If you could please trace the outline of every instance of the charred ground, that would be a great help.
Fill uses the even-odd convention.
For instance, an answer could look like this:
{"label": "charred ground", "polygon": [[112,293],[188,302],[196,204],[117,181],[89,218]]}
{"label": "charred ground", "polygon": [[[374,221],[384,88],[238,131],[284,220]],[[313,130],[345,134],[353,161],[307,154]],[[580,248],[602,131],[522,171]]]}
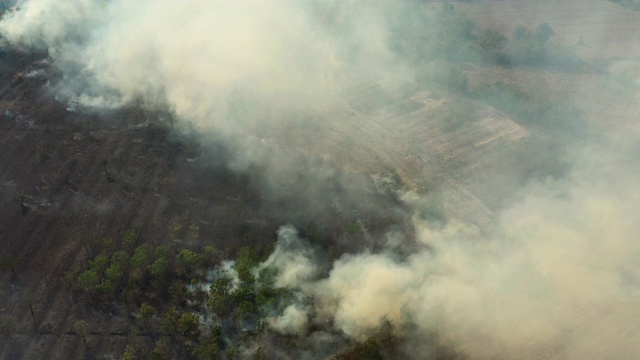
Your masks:
{"label": "charred ground", "polygon": [[[209,243],[220,249],[219,258],[230,258],[242,246],[250,245],[263,255],[272,249],[277,228],[283,223],[293,223],[318,243],[328,246],[331,238],[345,238],[344,229],[362,220],[373,231],[399,224],[399,217],[381,207],[369,206],[373,201],[401,210],[401,204],[391,195],[367,194],[367,198],[352,199],[343,211],[330,211],[332,203],[314,204],[315,211],[324,213],[321,221],[314,220],[317,213],[304,211],[295,215],[291,209],[307,208],[298,203],[296,194],[268,198],[262,195],[253,177],[258,174],[232,172],[227,165],[228,152],[223,145],[203,144],[197,135],[179,135],[160,120],[162,114],[137,108],[98,113],[71,111],[55,100],[47,83],[56,81],[56,75],[43,54],[32,55],[18,50],[4,49],[1,54],[0,75],[2,81],[0,142],[2,146],[0,200],[0,235],[2,239],[3,284],[2,291],[4,320],[11,318],[11,334],[3,334],[2,351],[6,359],[55,357],[76,358],[86,357],[73,325],[80,318],[88,319],[90,329],[88,343],[92,351],[106,352],[127,342],[131,321],[125,308],[107,314],[86,308],[73,291],[75,277],[95,255],[104,238],[120,239],[128,228],[134,230],[140,243],[156,246],[166,244],[195,249]],[[375,246],[356,231],[340,242],[333,242],[329,249],[334,256],[366,246]],[[198,238],[172,238],[167,236],[175,227],[198,227]],[[338,196],[345,190],[337,183],[327,185],[328,200]],[[301,171],[295,181],[302,183],[307,175]],[[38,71],[45,72],[53,76],[30,76]],[[301,160],[300,169],[314,164]],[[355,174],[341,177],[361,178]]]}

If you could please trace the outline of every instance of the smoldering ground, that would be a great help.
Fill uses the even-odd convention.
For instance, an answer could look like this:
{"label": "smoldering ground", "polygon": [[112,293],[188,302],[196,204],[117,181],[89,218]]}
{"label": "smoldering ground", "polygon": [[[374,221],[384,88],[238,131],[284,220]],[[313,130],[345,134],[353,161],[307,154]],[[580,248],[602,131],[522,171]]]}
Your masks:
{"label": "smoldering ground", "polygon": [[[637,208],[638,165],[632,153],[612,148],[634,149],[633,139],[620,140],[617,134],[596,144],[582,139],[570,145],[579,154],[566,157],[572,168],[558,178],[536,177],[505,190],[512,200],[496,210],[492,225],[484,228],[451,217],[435,225],[422,215],[430,211],[432,193],[393,188],[394,207],[384,208],[388,201],[362,202],[375,197],[369,183],[357,176],[342,176],[337,168],[308,160],[303,150],[286,147],[292,140],[279,135],[282,128],[311,127],[342,102],[345,93],[355,80],[381,74],[400,79],[414,79],[416,61],[391,48],[391,37],[417,23],[387,22],[387,14],[410,14],[390,2],[321,4],[292,1],[215,2],[195,0],[179,5],[171,1],[24,0],[0,22],[0,31],[11,44],[47,51],[63,78],[50,88],[58,98],[80,109],[117,108],[134,104],[150,108],[166,107],[177,120],[177,130],[188,128],[221,140],[232,154],[227,165],[239,173],[251,174],[266,198],[289,200],[277,210],[288,216],[320,217],[330,209],[365,207],[381,213],[398,211],[408,229],[394,232],[381,227],[368,235],[377,243],[387,246],[346,254],[335,261],[302,240],[291,227],[282,227],[275,251],[265,264],[280,269],[276,284],[301,294],[271,324],[275,331],[303,336],[309,341],[344,344],[336,334],[355,340],[365,339],[384,316],[394,321],[403,340],[402,354],[415,358],[433,357],[440,345],[472,358],[629,358],[638,353],[638,281],[640,277]],[[407,80],[389,91],[402,93],[416,84]]]}

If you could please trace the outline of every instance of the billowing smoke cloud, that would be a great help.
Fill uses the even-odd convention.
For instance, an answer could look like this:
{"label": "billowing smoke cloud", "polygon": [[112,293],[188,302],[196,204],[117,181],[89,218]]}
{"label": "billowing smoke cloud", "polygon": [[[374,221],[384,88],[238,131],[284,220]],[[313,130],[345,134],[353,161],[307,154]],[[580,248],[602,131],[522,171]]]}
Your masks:
{"label": "billowing smoke cloud", "polygon": [[[376,6],[336,2],[317,3],[292,0],[265,1],[257,0],[234,2],[194,0],[183,3],[167,0],[125,1],[73,0],[69,1],[29,0],[18,4],[19,10],[6,13],[0,25],[0,34],[11,43],[47,52],[62,76],[50,85],[55,95],[71,109],[114,109],[131,106],[163,111],[163,117],[175,119],[175,127],[190,132],[194,129],[205,137],[214,137],[226,145],[231,153],[230,167],[239,172],[252,171],[260,175],[254,179],[264,198],[286,198],[297,203],[295,207],[317,218],[325,214],[333,199],[322,194],[332,189],[362,189],[361,180],[346,178],[324,165],[311,166],[308,160],[297,156],[306,150],[290,145],[292,134],[285,129],[298,129],[328,121],[344,121],[327,114],[343,105],[340,90],[356,78],[371,78],[380,72],[400,74],[407,72],[386,45],[387,31]],[[348,192],[342,192],[340,202],[352,202]]]}
{"label": "billowing smoke cloud", "polygon": [[274,319],[271,327],[283,334],[288,335],[304,335],[308,325],[308,315],[304,308],[294,305],[290,305],[284,310],[282,315]]}
{"label": "billowing smoke cloud", "polygon": [[[444,229],[433,230],[416,219],[416,236],[421,245],[417,252],[402,257],[390,252],[345,255],[334,263],[328,275],[295,286],[305,294],[315,298],[315,321],[320,323],[330,318],[334,326],[352,338],[363,340],[372,333],[383,315],[408,330],[408,353],[419,359],[430,356],[434,342],[474,358],[529,359],[629,358],[640,352],[638,329],[640,329],[640,244],[637,240],[640,228],[637,212],[640,202],[636,185],[639,173],[628,169],[617,169],[621,177],[612,182],[607,171],[612,170],[605,149],[598,149],[600,155],[591,157],[589,162],[578,165],[570,179],[535,184],[523,191],[520,202],[502,212],[494,230],[486,234],[466,225],[451,223]],[[288,255],[279,247],[277,258],[270,259],[271,264],[284,270],[295,265],[303,255],[296,251]],[[292,240],[288,237],[285,242],[289,248]],[[288,272],[283,272],[283,279],[289,278]],[[289,265],[287,259],[297,259]]]}
{"label": "billowing smoke cloud", "polygon": [[282,226],[278,232],[278,242],[274,251],[266,261],[261,266],[262,268],[272,266],[278,270],[279,275],[275,283],[276,287],[289,287],[293,288],[298,287],[317,276],[318,269],[316,265],[313,261],[314,255],[308,244],[302,243],[298,236],[297,231],[292,226]]}
{"label": "billowing smoke cloud", "polygon": [[22,1],[19,11],[8,13],[0,26],[1,34],[11,42],[48,51],[66,78],[60,89],[74,102],[84,106],[112,107],[143,100],[151,105],[166,104],[182,118],[203,129],[247,133],[248,124],[244,121],[277,121],[280,117],[254,113],[244,118],[239,107],[282,109],[303,108],[322,105],[332,89],[331,72],[342,66],[365,65],[359,68],[374,69],[393,60],[385,44],[385,35],[383,26],[365,11],[343,22],[358,22],[334,37],[322,24],[333,5],[316,6],[289,0],[272,2],[266,1],[218,2],[195,0],[180,4],[169,0],[119,1],[76,0],[64,2],[48,0]]}

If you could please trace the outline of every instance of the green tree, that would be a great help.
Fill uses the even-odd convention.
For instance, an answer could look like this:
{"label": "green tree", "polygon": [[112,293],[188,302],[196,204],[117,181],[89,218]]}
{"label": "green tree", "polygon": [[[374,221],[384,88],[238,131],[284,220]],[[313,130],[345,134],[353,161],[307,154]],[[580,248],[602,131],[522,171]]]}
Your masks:
{"label": "green tree", "polygon": [[123,244],[125,248],[127,251],[131,251],[135,246],[136,243],[138,239],[138,236],[136,232],[132,229],[127,229],[124,234],[123,237]]}
{"label": "green tree", "polygon": [[169,344],[168,345],[166,339],[161,339],[157,341],[156,342],[154,346],[154,347],[149,356],[149,359],[154,360],[165,360],[169,358],[168,354],[170,353]]}
{"label": "green tree", "polygon": [[209,295],[209,299],[207,302],[207,307],[219,316],[226,316],[231,309],[230,297],[232,288],[232,279],[225,271],[218,271],[217,276],[210,287]]}
{"label": "green tree", "polygon": [[104,238],[101,243],[101,246],[104,251],[108,253],[110,253],[113,249],[115,245],[115,244],[112,238]]}
{"label": "green tree", "polygon": [[93,261],[89,261],[89,265],[90,269],[97,272],[98,273],[100,273],[105,270],[109,261],[109,258],[105,255],[99,255],[95,257]]}
{"label": "green tree", "polygon": [[168,259],[163,257],[158,259],[149,267],[149,268],[151,275],[157,278],[161,279],[165,278],[168,274],[170,269],[170,263]]}
{"label": "green tree", "polygon": [[86,270],[78,276],[76,281],[79,288],[83,291],[87,293],[91,293],[95,291],[95,289],[98,284],[98,274],[93,270]]}
{"label": "green tree", "polygon": [[550,38],[552,36],[556,33],[554,31],[549,24],[545,22],[545,23],[541,24],[537,27],[535,31],[535,35],[539,41],[546,44]]}
{"label": "green tree", "polygon": [[111,256],[111,264],[116,264],[123,268],[123,269],[126,268],[129,263],[129,255],[126,251],[118,250],[120,251],[115,251]]}
{"label": "green tree", "polygon": [[165,313],[162,319],[161,328],[164,334],[170,336],[175,336],[178,332],[178,324],[179,316],[175,308],[169,308]]}
{"label": "green tree", "polygon": [[258,258],[256,251],[253,247],[246,246],[239,249],[234,266],[234,270],[235,269],[241,282],[251,284],[255,282],[254,270],[258,264],[257,258]]}
{"label": "green tree", "polygon": [[115,263],[113,263],[106,269],[105,274],[106,278],[115,284],[118,284],[123,276],[124,270],[121,264]]}
{"label": "green tree", "polygon": [[172,253],[172,248],[168,245],[161,245],[156,248],[155,253],[156,258],[170,258]]}
{"label": "green tree", "polygon": [[214,245],[206,245],[208,246],[204,246],[203,251],[206,257],[209,258],[213,259],[214,257],[218,255],[218,250],[216,246]]}
{"label": "green tree", "polygon": [[199,260],[199,255],[194,252],[187,249],[182,249],[176,256],[175,261],[178,275],[187,275]]}
{"label": "green tree", "polygon": [[187,313],[183,313],[178,321],[178,333],[183,336],[188,337],[194,337],[198,336],[199,332],[199,322],[197,314],[185,312]]}
{"label": "green tree", "polygon": [[177,306],[182,304],[183,302],[187,300],[187,292],[185,286],[181,282],[175,281],[170,285],[168,290],[170,295],[172,304]]}
{"label": "green tree", "polygon": [[146,244],[139,246],[135,249],[133,254],[130,260],[130,264],[132,268],[145,269],[149,263],[150,259],[151,251],[151,247]]}
{"label": "green tree", "polygon": [[261,269],[258,274],[258,284],[256,292],[255,302],[260,311],[267,311],[275,306],[278,298],[282,298],[285,294],[285,289],[275,289],[275,283],[278,273],[278,269],[272,266],[269,266]]}
{"label": "green tree", "polygon": [[73,328],[77,335],[81,337],[85,346],[87,346],[87,337],[89,333],[89,326],[87,322],[83,320],[79,320],[74,323],[74,324]]}
{"label": "green tree", "polygon": [[139,310],[140,314],[140,318],[144,321],[148,321],[152,316],[156,314],[156,308],[146,303],[143,303],[140,308]]}
{"label": "green tree", "polygon": [[194,353],[195,357],[205,360],[216,360],[220,358],[220,353],[221,347],[220,340],[221,332],[218,327],[216,333],[216,329],[212,329],[212,331],[210,335],[201,338],[198,346],[194,349]]}
{"label": "green tree", "polygon": [[109,279],[103,279],[95,288],[97,291],[103,295],[105,300],[112,300],[117,288],[113,281]]}

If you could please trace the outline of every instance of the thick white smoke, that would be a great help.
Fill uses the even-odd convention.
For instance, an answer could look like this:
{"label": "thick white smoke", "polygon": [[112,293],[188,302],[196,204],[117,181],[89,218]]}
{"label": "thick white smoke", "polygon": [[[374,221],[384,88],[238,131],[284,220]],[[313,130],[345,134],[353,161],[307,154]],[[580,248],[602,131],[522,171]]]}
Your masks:
{"label": "thick white smoke", "polygon": [[[409,335],[410,353],[419,359],[430,355],[429,339],[437,333],[440,344],[474,358],[568,359],[631,358],[640,351],[640,243],[637,239],[640,234],[638,172],[619,171],[623,177],[612,181],[605,170],[610,163],[594,161],[592,157],[588,169],[578,168],[570,180],[537,184],[527,188],[516,205],[502,212],[495,230],[487,235],[465,225],[452,223],[444,229],[432,230],[416,219],[417,239],[421,244],[419,252],[400,258],[391,252],[346,255],[335,262],[328,276],[296,285],[305,294],[315,297],[318,323],[330,318],[336,327],[352,338],[364,340],[377,325],[380,318],[386,316],[402,326],[414,329]],[[272,265],[287,270],[287,259],[303,256],[296,252],[288,255],[279,248],[277,259],[271,259]]]}
{"label": "thick white smoke", "polygon": [[318,269],[313,261],[314,255],[310,248],[299,240],[297,232],[292,226],[282,226],[278,232],[278,242],[274,251],[266,261],[260,265],[262,268],[272,266],[278,270],[279,275],[274,284],[278,287],[287,287],[296,288],[317,276]]}
{"label": "thick white smoke", "polygon": [[[332,34],[323,27],[324,18],[332,7],[328,4],[319,6],[291,0],[267,1],[254,0],[237,2],[194,0],[178,3],[170,0],[112,1],[82,0],[61,1],[47,0],[29,0],[19,4],[20,10],[6,14],[0,25],[0,32],[9,42],[47,51],[66,77],[60,89],[71,102],[82,106],[110,108],[138,101],[150,104],[167,104],[182,119],[203,129],[226,133],[246,133],[252,124],[280,121],[285,116],[270,116],[268,112],[284,109],[288,111],[326,105],[333,83],[332,72],[340,67],[340,61],[353,66],[352,72],[370,71],[393,60],[385,45],[385,31],[381,22],[363,8],[358,17],[348,20],[358,23],[337,34]],[[234,104],[245,101],[236,107],[252,107],[271,110],[246,118],[239,116]],[[350,55],[339,57],[348,50]]]}
{"label": "thick white smoke", "polygon": [[241,173],[257,163],[264,175],[260,180],[264,197],[290,197],[292,171],[301,171],[311,181],[307,188],[300,187],[297,196],[306,208],[318,213],[324,211],[317,205],[318,189],[328,182],[319,177],[338,179],[332,169],[301,169],[286,129],[344,121],[330,114],[343,103],[339,91],[356,78],[373,78],[380,72],[399,74],[406,72],[386,45],[387,31],[376,6],[354,3],[287,0],[267,1],[258,0],[226,1],[191,0],[183,2],[169,0],[111,1],[87,0],[54,1],[50,0],[29,0],[20,2],[19,10],[6,13],[0,23],[0,34],[11,44],[47,51],[62,76],[51,87],[57,97],[68,104],[69,109],[115,109],[128,106],[167,110],[178,128],[213,136],[228,145],[231,153],[230,166]]}

